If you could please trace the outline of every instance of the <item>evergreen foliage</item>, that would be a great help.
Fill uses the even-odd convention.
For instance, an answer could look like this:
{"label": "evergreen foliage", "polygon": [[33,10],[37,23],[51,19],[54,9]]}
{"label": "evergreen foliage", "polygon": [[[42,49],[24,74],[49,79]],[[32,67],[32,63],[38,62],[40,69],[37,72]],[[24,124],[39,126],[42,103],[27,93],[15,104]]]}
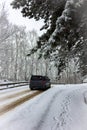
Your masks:
{"label": "evergreen foliage", "polygon": [[87,35],[86,37],[87,31],[87,1],[85,0],[14,0],[12,3],[13,8],[21,8],[21,13],[22,11],[23,16],[30,18],[35,18],[36,20],[43,19],[44,19],[44,26],[40,29],[45,29],[47,30],[45,34],[44,34],[40,37],[36,47],[32,49],[30,54],[34,53],[35,52],[39,49],[40,54],[39,58],[43,56],[46,58],[48,58],[52,61],[55,61],[55,64],[58,68],[58,73],[59,75],[64,68],[65,68],[67,63],[69,59],[73,58],[78,57],[79,61],[79,70],[81,71],[82,75],[86,75],[87,73],[85,69],[87,64],[85,60],[84,59],[87,55],[85,51],[86,51],[87,45]]}

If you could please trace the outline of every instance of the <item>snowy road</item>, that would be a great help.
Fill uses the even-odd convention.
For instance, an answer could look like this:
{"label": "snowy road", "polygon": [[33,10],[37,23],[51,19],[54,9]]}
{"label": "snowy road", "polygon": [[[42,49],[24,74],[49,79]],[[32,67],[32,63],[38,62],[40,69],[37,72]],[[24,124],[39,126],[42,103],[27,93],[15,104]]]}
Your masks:
{"label": "snowy road", "polygon": [[26,85],[25,87],[22,88],[22,86],[19,90],[19,88],[14,88],[6,90],[0,91],[0,115],[4,114],[9,111],[10,111],[19,105],[32,98],[41,93],[40,91],[33,91],[29,90],[28,86],[26,89]]}
{"label": "snowy road", "polygon": [[87,130],[87,101],[86,103],[87,97],[86,98],[87,92],[87,84],[80,84],[76,85],[54,85],[54,87],[46,91],[30,100],[20,105],[14,109],[13,109],[0,117],[0,130],[20,130],[18,129],[25,130]]}

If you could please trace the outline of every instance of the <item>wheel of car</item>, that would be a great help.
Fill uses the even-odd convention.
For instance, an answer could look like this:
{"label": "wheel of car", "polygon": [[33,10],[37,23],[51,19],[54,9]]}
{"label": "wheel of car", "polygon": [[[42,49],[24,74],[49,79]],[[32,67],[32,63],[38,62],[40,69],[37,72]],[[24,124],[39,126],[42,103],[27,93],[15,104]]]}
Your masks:
{"label": "wheel of car", "polygon": [[33,88],[29,88],[32,90],[33,90]]}

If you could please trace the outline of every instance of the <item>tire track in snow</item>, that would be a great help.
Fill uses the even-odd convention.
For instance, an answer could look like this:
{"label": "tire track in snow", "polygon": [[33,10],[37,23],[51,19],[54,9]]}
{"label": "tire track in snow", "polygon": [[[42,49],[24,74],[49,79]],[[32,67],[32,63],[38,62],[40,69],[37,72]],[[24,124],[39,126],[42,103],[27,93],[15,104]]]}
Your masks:
{"label": "tire track in snow", "polygon": [[5,94],[6,96],[9,92],[9,94],[22,91],[25,90],[30,90],[28,86],[24,86],[22,87],[17,87],[10,89],[8,89],[0,91],[0,96],[4,95]]}
{"label": "tire track in snow", "polygon": [[[79,90],[80,89],[73,89],[75,90],[69,89],[70,90],[65,89],[61,89],[63,90],[60,90],[54,93],[56,94],[52,96],[54,97],[50,97],[52,98],[48,104],[49,105],[45,108],[44,109],[41,117],[37,117],[39,118],[39,123],[38,121],[37,125],[30,129],[35,130],[43,130],[43,124],[44,126],[44,127],[48,124],[51,126],[47,129],[54,130],[65,130],[68,125],[67,123],[72,121],[72,119],[70,115],[70,107],[71,101],[74,95],[73,96],[74,92],[75,92]],[[59,112],[57,117],[55,118],[56,117],[52,117],[48,114],[50,113],[52,109],[51,109],[52,107],[55,103],[56,100],[57,102],[56,98],[61,99],[62,96],[62,100],[61,101],[63,102],[58,102],[57,106],[57,108],[59,104],[59,110],[61,107],[61,111]],[[49,118],[51,118],[51,120],[55,121],[54,124],[54,125],[49,123]],[[47,120],[48,115],[49,117]],[[55,113],[54,115],[56,115]]]}
{"label": "tire track in snow", "polygon": [[8,95],[7,95],[0,97],[0,101],[8,100],[9,99],[14,98],[21,95],[29,93],[31,90],[24,90],[22,91]]}
{"label": "tire track in snow", "polygon": [[0,115],[2,115],[9,111],[22,104],[26,101],[27,101],[38,95],[42,93],[42,91],[37,91],[33,93],[20,98],[12,102],[5,105],[1,107],[0,108]]}
{"label": "tire track in snow", "polygon": [[45,109],[43,114],[42,114],[41,118],[38,123],[36,127],[33,128],[33,130],[41,130],[42,124],[43,126],[43,121],[44,121],[47,115],[47,114],[49,111],[51,107],[52,106],[55,99],[57,95],[58,95],[65,90],[59,90],[61,91],[57,91],[55,94],[55,96],[54,94],[48,105],[49,106],[45,108],[47,109]]}

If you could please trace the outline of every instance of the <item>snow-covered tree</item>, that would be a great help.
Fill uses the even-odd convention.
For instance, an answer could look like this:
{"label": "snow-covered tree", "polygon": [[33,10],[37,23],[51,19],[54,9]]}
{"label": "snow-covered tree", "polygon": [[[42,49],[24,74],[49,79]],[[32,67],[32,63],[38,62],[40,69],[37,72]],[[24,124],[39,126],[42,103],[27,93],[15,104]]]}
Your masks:
{"label": "snow-covered tree", "polygon": [[12,3],[13,8],[21,8],[21,13],[22,11],[23,16],[31,18],[35,18],[37,20],[42,19],[40,18],[44,19],[44,26],[41,28],[47,30],[47,32],[40,37],[36,47],[34,47],[31,51],[31,53],[33,53],[39,49],[40,55],[40,57],[43,56],[52,60],[55,61],[55,64],[58,68],[58,75],[66,66],[66,64],[70,58],[79,57],[80,62],[81,61],[79,55],[78,57],[79,52],[81,56],[83,54],[78,51],[82,49],[81,43],[85,46],[81,39],[82,36],[84,40],[85,38],[86,40],[86,33],[87,25],[86,27],[87,19],[86,20],[87,15],[86,13],[87,13],[86,9],[87,1],[85,0],[19,0],[14,0]]}
{"label": "snow-covered tree", "polygon": [[9,74],[8,69],[9,71],[9,66],[8,61],[10,53],[9,52],[11,46],[7,43],[7,41],[12,34],[13,34],[12,30],[12,26],[11,25],[8,21],[7,16],[7,11],[5,9],[5,4],[1,5],[0,6],[0,66],[1,70],[0,73],[0,77],[8,77],[8,72]]}
{"label": "snow-covered tree", "polygon": [[8,20],[7,15],[7,10],[5,9],[5,5],[4,3],[2,7],[0,4],[1,9],[0,7],[0,44],[4,44],[3,43],[6,39],[10,37],[10,35],[14,34],[13,33],[12,31],[12,27]]}

